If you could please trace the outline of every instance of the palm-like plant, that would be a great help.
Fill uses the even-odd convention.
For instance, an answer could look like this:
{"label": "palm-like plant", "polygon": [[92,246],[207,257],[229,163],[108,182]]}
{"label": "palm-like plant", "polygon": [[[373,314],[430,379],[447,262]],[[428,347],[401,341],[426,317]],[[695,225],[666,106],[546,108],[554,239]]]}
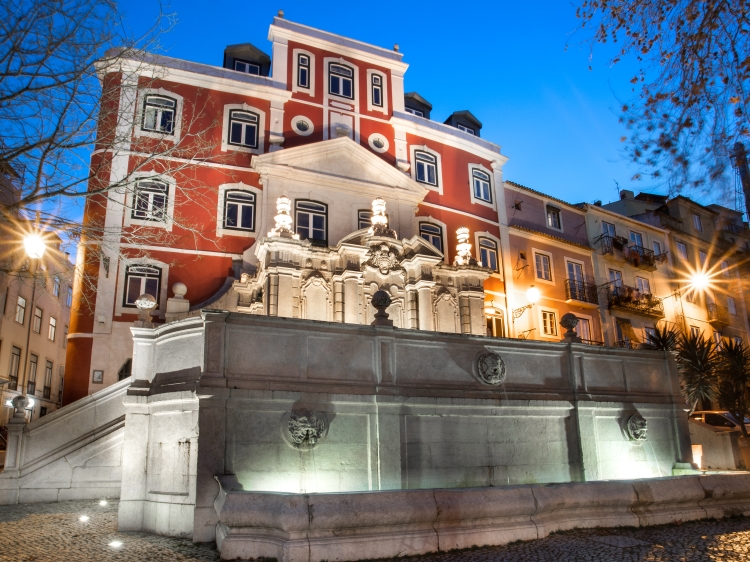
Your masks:
{"label": "palm-like plant", "polygon": [[750,381],[750,349],[744,346],[742,342],[736,343],[730,340],[722,345],[717,354],[718,358],[716,369],[719,402],[722,407],[730,412],[739,423],[743,437],[749,437],[744,423],[744,418],[747,413],[748,404],[746,397],[747,386]]}
{"label": "palm-like plant", "polygon": [[666,325],[660,328],[657,324],[654,330],[654,333],[647,333],[647,340],[644,345],[644,348],[652,350],[672,351],[676,350],[678,342],[678,332],[673,328],[668,328]]}
{"label": "palm-like plant", "polygon": [[676,357],[683,393],[691,407],[691,413],[695,410],[698,404],[704,401],[713,401],[716,396],[716,377],[715,373],[718,359],[715,346],[713,340],[704,338],[702,334],[694,334],[681,335],[677,338]]}

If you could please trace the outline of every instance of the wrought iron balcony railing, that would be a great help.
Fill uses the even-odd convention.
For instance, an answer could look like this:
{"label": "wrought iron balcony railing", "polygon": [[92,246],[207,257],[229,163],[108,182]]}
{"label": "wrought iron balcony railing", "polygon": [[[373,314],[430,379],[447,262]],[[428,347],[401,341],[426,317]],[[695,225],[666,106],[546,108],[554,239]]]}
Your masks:
{"label": "wrought iron balcony railing", "polygon": [[614,342],[613,347],[628,349],[637,349],[639,344],[630,340],[620,340],[622,341],[618,341]]}
{"label": "wrought iron balcony railing", "polygon": [[608,254],[615,255],[615,250],[619,251],[623,258],[633,265],[640,268],[652,270],[656,268],[657,262],[662,262],[666,261],[666,254],[655,255],[653,251],[638,245],[629,245],[627,238],[616,236],[602,236],[600,240],[602,252],[604,255]]}
{"label": "wrought iron balcony railing", "polygon": [[707,310],[708,322],[712,324],[714,327],[719,326],[727,326],[730,322],[729,315],[727,309],[714,303],[707,303]]}
{"label": "wrought iron balcony railing", "polygon": [[593,346],[604,346],[604,342],[600,341],[592,340],[582,339],[582,343]]}
{"label": "wrought iron balcony railing", "polygon": [[653,251],[638,245],[630,245],[627,250],[626,256],[628,260],[632,265],[646,269],[656,269],[656,263],[655,256]]}
{"label": "wrought iron balcony railing", "polygon": [[596,285],[580,281],[569,279],[565,280],[566,300],[575,300],[594,304],[598,304],[597,289]]}
{"label": "wrought iron balcony railing", "polygon": [[659,317],[664,317],[664,308],[662,300],[649,293],[640,292],[637,288],[625,285],[617,285],[608,289],[608,300],[609,308],[618,308],[648,316]]}

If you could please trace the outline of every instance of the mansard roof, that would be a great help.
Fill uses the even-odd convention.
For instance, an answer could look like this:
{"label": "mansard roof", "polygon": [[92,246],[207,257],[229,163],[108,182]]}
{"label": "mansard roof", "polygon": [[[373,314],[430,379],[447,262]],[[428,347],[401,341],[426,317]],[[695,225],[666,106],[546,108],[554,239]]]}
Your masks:
{"label": "mansard roof", "polygon": [[368,193],[418,202],[423,200],[428,190],[404,173],[352,140],[348,137],[338,138],[281,150],[253,157],[251,167],[259,173],[279,176],[291,180],[318,185],[323,184],[328,188],[359,193]]}

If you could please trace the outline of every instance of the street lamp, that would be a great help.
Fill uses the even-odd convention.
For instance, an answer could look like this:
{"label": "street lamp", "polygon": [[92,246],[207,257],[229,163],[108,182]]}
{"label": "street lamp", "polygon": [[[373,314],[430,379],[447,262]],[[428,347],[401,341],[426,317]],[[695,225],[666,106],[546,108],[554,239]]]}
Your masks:
{"label": "street lamp", "polygon": [[25,251],[28,257],[32,259],[38,259],[42,257],[46,249],[46,246],[44,240],[40,234],[36,232],[26,235],[23,241]]}
{"label": "street lamp", "polygon": [[526,296],[529,304],[519,308],[513,310],[513,320],[520,318],[526,310],[531,308],[539,299],[541,295],[539,290],[533,285],[531,285],[526,292]]}

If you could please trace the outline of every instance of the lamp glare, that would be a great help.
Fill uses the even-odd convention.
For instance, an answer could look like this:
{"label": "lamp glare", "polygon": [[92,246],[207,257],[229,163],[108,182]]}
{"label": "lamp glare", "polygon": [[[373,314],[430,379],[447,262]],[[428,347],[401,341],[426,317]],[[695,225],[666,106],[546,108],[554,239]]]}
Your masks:
{"label": "lamp glare", "polygon": [[86,515],[83,515],[79,517],[79,521],[84,523],[89,521],[90,519],[90,517]]}
{"label": "lamp glare", "polygon": [[120,541],[116,541],[116,540],[111,542],[107,545],[113,548],[119,548],[121,547],[123,543]]}
{"label": "lamp glare", "polygon": [[529,303],[534,304],[539,300],[540,296],[540,291],[532,285],[527,289],[526,296]]}
{"label": "lamp glare", "polygon": [[708,276],[704,272],[694,274],[691,278],[691,284],[694,289],[699,290],[703,290],[707,288],[710,281]]}
{"label": "lamp glare", "polygon": [[101,500],[99,503],[100,506],[105,506],[107,505],[107,501],[105,500]]}
{"label": "lamp glare", "polygon": [[34,233],[26,236],[23,241],[26,254],[33,259],[38,259],[42,257],[45,251],[46,247],[44,240],[39,234]]}

